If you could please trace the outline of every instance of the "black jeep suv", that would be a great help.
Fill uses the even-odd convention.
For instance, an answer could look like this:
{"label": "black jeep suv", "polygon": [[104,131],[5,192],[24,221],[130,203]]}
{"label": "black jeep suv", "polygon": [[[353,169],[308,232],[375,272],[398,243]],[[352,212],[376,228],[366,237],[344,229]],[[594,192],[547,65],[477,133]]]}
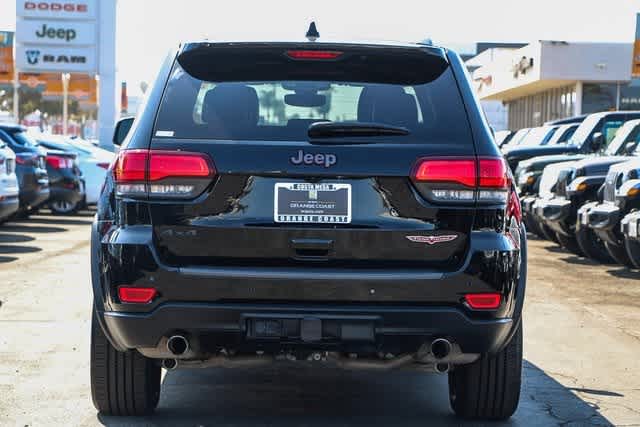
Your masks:
{"label": "black jeep suv", "polygon": [[187,43],[167,58],[138,118],[119,121],[113,140],[122,147],[106,179],[92,231],[92,280],[94,296],[91,362],[93,404],[103,413],[125,415],[150,413],[158,402],[161,366],[167,369],[269,362],[336,365],[344,368],[403,369],[448,373],[451,406],[459,416],[501,420],[512,415],[518,405],[522,362],[522,311],[526,278],[526,237],[512,176],[495,143],[457,53],[433,46],[310,42],[298,43],[196,43]]}

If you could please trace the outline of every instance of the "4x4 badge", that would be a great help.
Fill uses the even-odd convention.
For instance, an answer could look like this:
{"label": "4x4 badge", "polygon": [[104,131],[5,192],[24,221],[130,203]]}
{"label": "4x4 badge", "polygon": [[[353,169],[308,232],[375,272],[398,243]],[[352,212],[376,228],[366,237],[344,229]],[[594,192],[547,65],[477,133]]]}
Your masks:
{"label": "4x4 badge", "polygon": [[406,236],[407,239],[413,242],[420,243],[425,243],[431,245],[438,243],[449,242],[454,240],[459,236],[455,235],[449,235],[427,236],[416,236],[410,235],[412,236]]}

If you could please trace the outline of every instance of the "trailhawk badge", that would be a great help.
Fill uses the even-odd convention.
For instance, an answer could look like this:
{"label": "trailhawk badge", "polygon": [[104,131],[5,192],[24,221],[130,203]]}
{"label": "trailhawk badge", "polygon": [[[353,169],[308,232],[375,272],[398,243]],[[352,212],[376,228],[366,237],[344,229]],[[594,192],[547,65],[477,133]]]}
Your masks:
{"label": "trailhawk badge", "polygon": [[429,245],[433,245],[437,243],[449,242],[454,240],[459,236],[455,235],[439,235],[437,236],[404,236],[409,240],[413,242],[420,243],[425,243]]}

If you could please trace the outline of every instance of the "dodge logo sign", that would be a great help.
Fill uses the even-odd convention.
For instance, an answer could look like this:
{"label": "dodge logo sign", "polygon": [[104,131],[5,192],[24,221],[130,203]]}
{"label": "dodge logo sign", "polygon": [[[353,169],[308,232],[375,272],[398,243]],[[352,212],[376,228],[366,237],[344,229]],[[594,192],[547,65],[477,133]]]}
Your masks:
{"label": "dodge logo sign", "polygon": [[455,235],[449,235],[427,236],[411,235],[405,237],[412,242],[419,243],[425,243],[429,245],[433,245],[437,243],[449,242],[454,240],[459,236]]}

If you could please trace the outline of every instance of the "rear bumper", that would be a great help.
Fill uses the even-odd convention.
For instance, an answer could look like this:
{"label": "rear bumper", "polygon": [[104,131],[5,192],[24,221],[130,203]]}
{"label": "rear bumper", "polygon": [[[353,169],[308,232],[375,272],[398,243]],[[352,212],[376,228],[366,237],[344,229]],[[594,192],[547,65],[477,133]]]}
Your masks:
{"label": "rear bumper", "polygon": [[[523,248],[523,264],[520,268],[520,249],[513,238],[490,231],[472,233],[469,253],[462,269],[451,273],[423,270],[379,269],[356,269],[321,267],[213,266],[174,267],[163,264],[155,250],[150,226],[133,226],[111,229],[100,240],[97,221],[92,228],[92,279],[95,304],[105,331],[117,349],[155,347],[161,338],[178,331],[191,335],[214,335],[207,342],[233,342],[237,346],[254,350],[264,344],[248,338],[249,320],[258,317],[285,319],[316,318],[334,332],[329,338],[313,343],[314,347],[347,349],[356,344],[383,351],[394,351],[399,344],[406,351],[415,351],[431,337],[447,337],[468,353],[492,351],[504,344],[520,316],[526,284],[526,252]],[[156,288],[160,296],[147,305],[121,303],[117,297],[117,287],[123,284]],[[500,292],[503,296],[500,309],[492,311],[472,311],[463,301],[464,294],[471,292]],[[342,330],[353,331],[361,324],[369,325],[368,338],[344,336]],[[305,344],[288,335],[274,345]]]}
{"label": "rear bumper", "polygon": [[84,199],[84,192],[83,187],[79,182],[74,185],[74,188],[66,188],[62,186],[58,185],[52,186],[50,189],[50,194],[49,201],[63,201],[72,204],[78,203]]}
{"label": "rear bumper", "polygon": [[50,190],[48,186],[37,187],[23,190],[21,189],[19,198],[21,207],[26,209],[27,208],[32,208],[40,206],[48,200],[50,196]]}
{"label": "rear bumper", "polygon": [[3,220],[9,217],[19,209],[19,199],[17,195],[12,196],[8,196],[0,197],[0,220]]}
{"label": "rear bumper", "polygon": [[[105,312],[103,318],[113,340],[124,348],[155,348],[162,338],[181,333],[209,348],[202,348],[203,353],[212,352],[217,348],[231,346],[246,351],[265,349],[274,344],[337,351],[348,351],[354,349],[402,353],[407,352],[415,353],[421,345],[438,337],[446,337],[453,343],[458,344],[464,353],[496,352],[508,338],[513,322],[511,318],[480,320],[473,320],[457,309],[444,307],[414,306],[380,306],[372,305],[354,306],[335,304],[215,304],[167,303],[146,314],[117,312]],[[320,340],[307,342],[301,338],[301,321],[310,319],[318,320],[322,331]],[[261,321],[268,321],[272,328],[270,336],[259,335],[253,325]]]}

